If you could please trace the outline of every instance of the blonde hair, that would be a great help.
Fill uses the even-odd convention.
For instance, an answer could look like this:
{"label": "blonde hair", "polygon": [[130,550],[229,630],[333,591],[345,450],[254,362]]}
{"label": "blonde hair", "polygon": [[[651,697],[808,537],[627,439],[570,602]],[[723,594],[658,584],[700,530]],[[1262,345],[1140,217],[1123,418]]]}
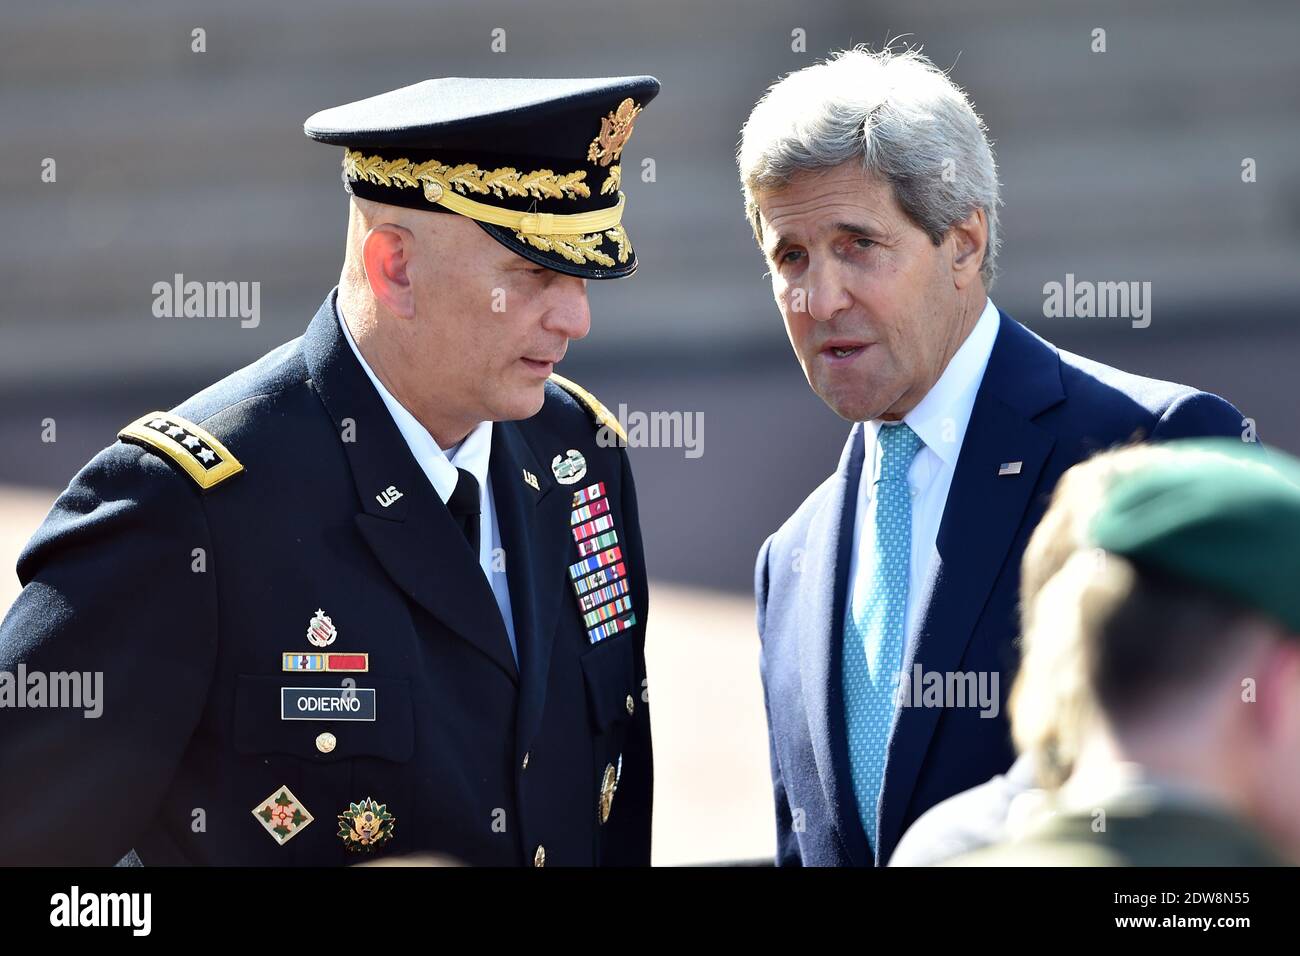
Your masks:
{"label": "blonde hair", "polygon": [[[1077,604],[1086,599],[1091,605],[1132,585],[1113,577],[1116,562],[1090,546],[1088,528],[1107,491],[1120,478],[1179,453],[1160,445],[1136,444],[1105,451],[1069,469],[1056,484],[1048,509],[1032,534],[1022,558],[1020,601],[1022,661],[1009,698],[1014,743],[1020,753],[1032,752],[1040,781],[1046,786],[1057,786],[1070,774],[1091,709]],[[1113,575],[1096,583],[1097,593],[1083,591],[1088,577],[1104,565]],[[1068,567],[1072,569],[1066,579],[1052,589],[1047,586]]]}

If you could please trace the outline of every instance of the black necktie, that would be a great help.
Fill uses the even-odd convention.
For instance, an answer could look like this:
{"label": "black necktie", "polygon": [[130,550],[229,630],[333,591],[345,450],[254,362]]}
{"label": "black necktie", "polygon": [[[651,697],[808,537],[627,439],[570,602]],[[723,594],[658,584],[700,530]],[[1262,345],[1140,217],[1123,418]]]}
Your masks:
{"label": "black necktie", "polygon": [[446,504],[454,520],[463,532],[476,559],[479,553],[480,517],[479,485],[474,476],[463,468],[457,468],[458,481]]}

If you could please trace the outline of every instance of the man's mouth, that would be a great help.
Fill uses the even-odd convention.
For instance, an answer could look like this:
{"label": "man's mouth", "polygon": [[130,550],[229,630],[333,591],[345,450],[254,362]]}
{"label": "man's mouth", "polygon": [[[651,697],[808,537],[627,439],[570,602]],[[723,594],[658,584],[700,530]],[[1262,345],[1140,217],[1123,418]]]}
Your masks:
{"label": "man's mouth", "polygon": [[548,374],[558,362],[560,359],[541,358],[525,357],[521,357],[521,361],[531,368],[540,372],[544,371]]}
{"label": "man's mouth", "polygon": [[849,358],[866,349],[871,343],[836,341],[827,344],[820,350],[837,359]]}

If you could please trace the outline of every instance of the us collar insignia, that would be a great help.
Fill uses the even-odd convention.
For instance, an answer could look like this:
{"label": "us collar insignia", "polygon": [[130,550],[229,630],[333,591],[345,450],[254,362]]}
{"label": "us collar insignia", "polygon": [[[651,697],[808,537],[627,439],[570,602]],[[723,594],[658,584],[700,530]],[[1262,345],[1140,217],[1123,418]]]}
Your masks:
{"label": "us collar insignia", "polygon": [[284,845],[313,821],[313,817],[287,787],[282,787],[252,810],[252,813],[279,845]]}
{"label": "us collar insignia", "polygon": [[392,839],[395,819],[384,804],[378,804],[368,797],[359,803],[350,803],[348,810],[338,816],[340,829],[337,834],[350,852],[370,852]]}
{"label": "us collar insignia", "polygon": [[333,643],[337,636],[337,629],[329,616],[324,614],[323,610],[318,608],[315,614],[310,621],[306,636],[311,644],[318,647],[325,647]]}

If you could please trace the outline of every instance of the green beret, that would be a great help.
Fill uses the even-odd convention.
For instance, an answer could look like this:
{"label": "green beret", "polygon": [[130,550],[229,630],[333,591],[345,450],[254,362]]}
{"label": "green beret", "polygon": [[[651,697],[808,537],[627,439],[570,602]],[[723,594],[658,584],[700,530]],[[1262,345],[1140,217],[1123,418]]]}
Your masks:
{"label": "green beret", "polygon": [[1229,439],[1174,441],[1165,446],[1178,454],[1122,478],[1110,488],[1089,529],[1094,545],[1133,561],[1137,566],[1157,569],[1218,592],[1278,620],[1289,631],[1300,635],[1300,461],[1276,450]]}

